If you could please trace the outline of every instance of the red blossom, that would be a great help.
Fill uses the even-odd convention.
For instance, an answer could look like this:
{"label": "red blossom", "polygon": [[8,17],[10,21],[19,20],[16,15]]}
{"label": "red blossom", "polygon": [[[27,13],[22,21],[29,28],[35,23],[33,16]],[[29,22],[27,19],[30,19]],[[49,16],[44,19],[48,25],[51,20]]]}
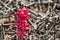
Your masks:
{"label": "red blossom", "polygon": [[17,24],[18,30],[16,34],[19,36],[20,36],[20,40],[23,40],[21,39],[25,36],[26,38],[27,36],[26,30],[30,30],[30,25],[26,22],[29,18],[28,13],[29,13],[28,9],[24,8],[19,8],[17,12],[16,11],[14,15],[18,17],[18,18],[15,22],[16,26]]}

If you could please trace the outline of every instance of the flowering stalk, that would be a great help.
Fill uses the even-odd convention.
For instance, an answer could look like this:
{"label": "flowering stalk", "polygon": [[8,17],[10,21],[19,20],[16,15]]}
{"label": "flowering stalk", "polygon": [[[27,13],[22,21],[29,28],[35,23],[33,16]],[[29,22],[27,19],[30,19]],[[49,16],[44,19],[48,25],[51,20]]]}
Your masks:
{"label": "flowering stalk", "polygon": [[29,18],[28,13],[30,12],[25,8],[19,8],[17,12],[16,11],[14,15],[18,17],[18,18],[15,22],[15,23],[18,27],[17,35],[20,36],[20,40],[23,40],[23,37],[27,37],[27,35],[26,30],[30,30],[30,26],[27,22],[27,21]]}

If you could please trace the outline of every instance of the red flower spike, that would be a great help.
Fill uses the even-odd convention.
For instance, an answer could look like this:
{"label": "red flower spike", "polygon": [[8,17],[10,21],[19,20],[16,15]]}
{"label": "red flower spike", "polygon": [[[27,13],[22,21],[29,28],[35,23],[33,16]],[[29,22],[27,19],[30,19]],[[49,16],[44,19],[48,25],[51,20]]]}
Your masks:
{"label": "red flower spike", "polygon": [[20,36],[20,40],[23,40],[23,37],[26,37],[27,39],[28,34],[27,36],[26,30],[30,30],[30,25],[26,22],[29,18],[28,14],[29,12],[26,8],[22,8],[20,7],[17,12],[16,11],[14,15],[18,17],[18,20],[15,21],[15,23],[18,27],[18,30],[16,34],[19,36]]}

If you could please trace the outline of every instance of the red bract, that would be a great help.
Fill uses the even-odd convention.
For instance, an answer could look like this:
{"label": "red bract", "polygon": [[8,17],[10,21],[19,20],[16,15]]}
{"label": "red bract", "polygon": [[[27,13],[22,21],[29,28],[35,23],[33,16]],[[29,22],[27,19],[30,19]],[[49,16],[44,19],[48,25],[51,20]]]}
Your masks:
{"label": "red bract", "polygon": [[29,30],[30,30],[30,26],[27,22],[27,21],[29,18],[28,13],[30,12],[25,8],[19,8],[17,12],[16,11],[14,15],[18,17],[18,18],[15,22],[16,26],[17,24],[18,30],[16,34],[19,36],[20,36],[20,40],[24,40],[22,39],[24,36],[27,37],[26,31]]}
{"label": "red bract", "polygon": [[26,23],[24,25],[24,30],[29,30],[30,29],[30,25]]}
{"label": "red bract", "polygon": [[24,14],[28,14],[29,13],[28,9],[25,8],[22,10],[26,13]]}

